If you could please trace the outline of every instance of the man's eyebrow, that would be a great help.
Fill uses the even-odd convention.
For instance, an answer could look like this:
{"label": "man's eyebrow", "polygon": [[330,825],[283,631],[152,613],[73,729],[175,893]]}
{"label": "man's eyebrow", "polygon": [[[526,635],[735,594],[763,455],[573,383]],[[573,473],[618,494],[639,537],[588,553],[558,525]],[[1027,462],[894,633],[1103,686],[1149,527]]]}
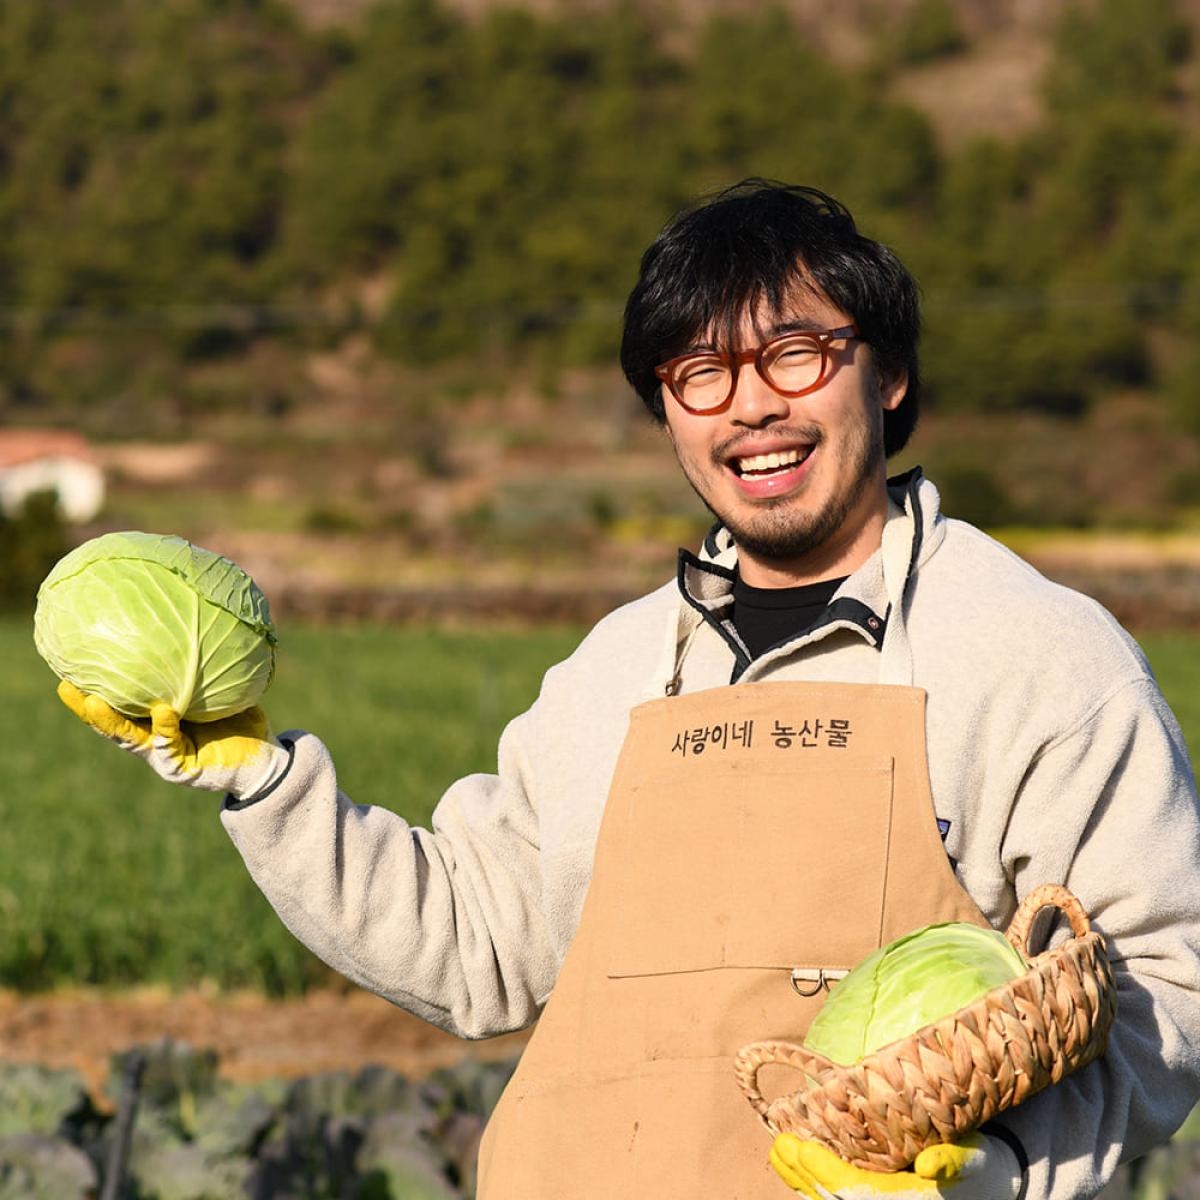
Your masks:
{"label": "man's eyebrow", "polygon": [[[783,321],[775,322],[764,330],[764,339],[769,340],[792,332],[822,332],[829,328],[827,322],[812,316],[800,314]],[[677,356],[696,353],[716,352],[718,348],[715,342],[709,339],[699,339],[689,343]]]}
{"label": "man's eyebrow", "polygon": [[800,315],[785,321],[774,323],[765,331],[768,337],[773,338],[788,333],[799,332],[823,331],[828,327],[826,323],[815,319],[813,317]]}

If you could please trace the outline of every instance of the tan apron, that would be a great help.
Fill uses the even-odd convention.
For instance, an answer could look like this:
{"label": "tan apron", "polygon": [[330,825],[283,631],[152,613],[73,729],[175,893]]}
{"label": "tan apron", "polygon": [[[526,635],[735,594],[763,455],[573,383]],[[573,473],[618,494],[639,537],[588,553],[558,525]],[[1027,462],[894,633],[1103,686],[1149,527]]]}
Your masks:
{"label": "tan apron", "polygon": [[[486,1131],[480,1157],[479,1200],[697,1200],[701,1198],[782,1200],[789,1192],[766,1162],[771,1137],[735,1084],[732,1059],[743,1043],[765,1038],[800,1038],[824,997],[819,973],[845,971],[882,944],[927,923],[954,919],[988,924],[953,875],[936,826],[925,755],[925,691],[910,686],[765,682],[740,685],[651,701],[634,709],[598,835],[593,875],[578,928],[550,1000]],[[761,1080],[768,1096],[798,1087],[800,1077],[777,1068]]]}

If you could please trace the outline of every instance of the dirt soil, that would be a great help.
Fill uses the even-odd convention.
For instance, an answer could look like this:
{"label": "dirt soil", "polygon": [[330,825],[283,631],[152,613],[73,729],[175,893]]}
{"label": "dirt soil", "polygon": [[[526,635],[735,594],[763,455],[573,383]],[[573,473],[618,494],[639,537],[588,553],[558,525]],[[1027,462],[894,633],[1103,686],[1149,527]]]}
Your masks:
{"label": "dirt soil", "polygon": [[468,1058],[492,1061],[517,1057],[528,1038],[528,1031],[479,1042],[462,1041],[363,991],[317,992],[295,1001],[273,1002],[256,995],[215,996],[196,991],[173,995],[154,990],[112,995],[80,990],[33,997],[0,991],[0,1060],[73,1068],[81,1073],[96,1103],[110,1109],[114,1098],[104,1093],[111,1054],[166,1037],[218,1053],[218,1073],[231,1080],[250,1083],[269,1078],[291,1078],[328,1070],[355,1070],[370,1063],[388,1066],[415,1079]]}

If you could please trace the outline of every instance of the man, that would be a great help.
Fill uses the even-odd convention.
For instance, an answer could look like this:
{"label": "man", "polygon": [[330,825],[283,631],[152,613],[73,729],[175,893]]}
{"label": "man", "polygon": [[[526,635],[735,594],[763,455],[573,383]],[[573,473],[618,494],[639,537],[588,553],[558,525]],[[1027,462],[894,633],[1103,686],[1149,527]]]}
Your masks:
{"label": "man", "polygon": [[835,978],[881,944],[930,921],[967,920],[1004,929],[1022,895],[1047,881],[1068,885],[1110,942],[1120,1009],[1106,1057],[1006,1114],[960,1146],[935,1148],[895,1177],[861,1171],[787,1134],[771,1150],[776,1173],[806,1196],[951,1195],[963,1200],[1092,1196],[1122,1160],[1168,1137],[1196,1101],[1200,1076],[1199,810],[1184,743],[1136,645],[1096,603],[1051,583],[972,527],[940,516],[936,489],[916,471],[888,482],[884,460],[907,443],[918,409],[918,304],[914,282],[891,252],[859,234],[844,207],[814,190],[749,181],[674,219],[649,249],[627,308],[622,360],[627,377],[667,433],[686,477],[718,519],[698,556],[681,550],[677,580],[608,616],[545,680],[538,702],[504,731],[496,776],[470,776],[448,789],[427,832],[341,795],[327,750],[308,732],[270,737],[261,712],[189,729],[161,708],[148,729],[65,687],[64,698],[87,722],[152,762],[167,778],[228,792],[221,817],[254,877],[293,932],[345,975],[440,1026],[472,1039],[540,1023],[492,1120],[480,1159],[484,1200],[758,1197],[786,1194],[766,1161],[769,1138],[732,1081],[731,1058],[746,1041],[799,1037],[821,1000],[794,982]]}

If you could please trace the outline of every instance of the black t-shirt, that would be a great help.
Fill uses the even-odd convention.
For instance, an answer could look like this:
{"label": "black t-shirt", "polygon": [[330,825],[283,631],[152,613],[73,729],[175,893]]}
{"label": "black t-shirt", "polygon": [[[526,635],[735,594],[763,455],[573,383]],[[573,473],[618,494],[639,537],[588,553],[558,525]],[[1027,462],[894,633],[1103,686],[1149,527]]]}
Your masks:
{"label": "black t-shirt", "polygon": [[734,602],[731,617],[738,634],[755,659],[781,642],[804,633],[825,609],[845,577],[792,588],[760,588],[746,585],[739,574],[735,576],[733,592]]}

